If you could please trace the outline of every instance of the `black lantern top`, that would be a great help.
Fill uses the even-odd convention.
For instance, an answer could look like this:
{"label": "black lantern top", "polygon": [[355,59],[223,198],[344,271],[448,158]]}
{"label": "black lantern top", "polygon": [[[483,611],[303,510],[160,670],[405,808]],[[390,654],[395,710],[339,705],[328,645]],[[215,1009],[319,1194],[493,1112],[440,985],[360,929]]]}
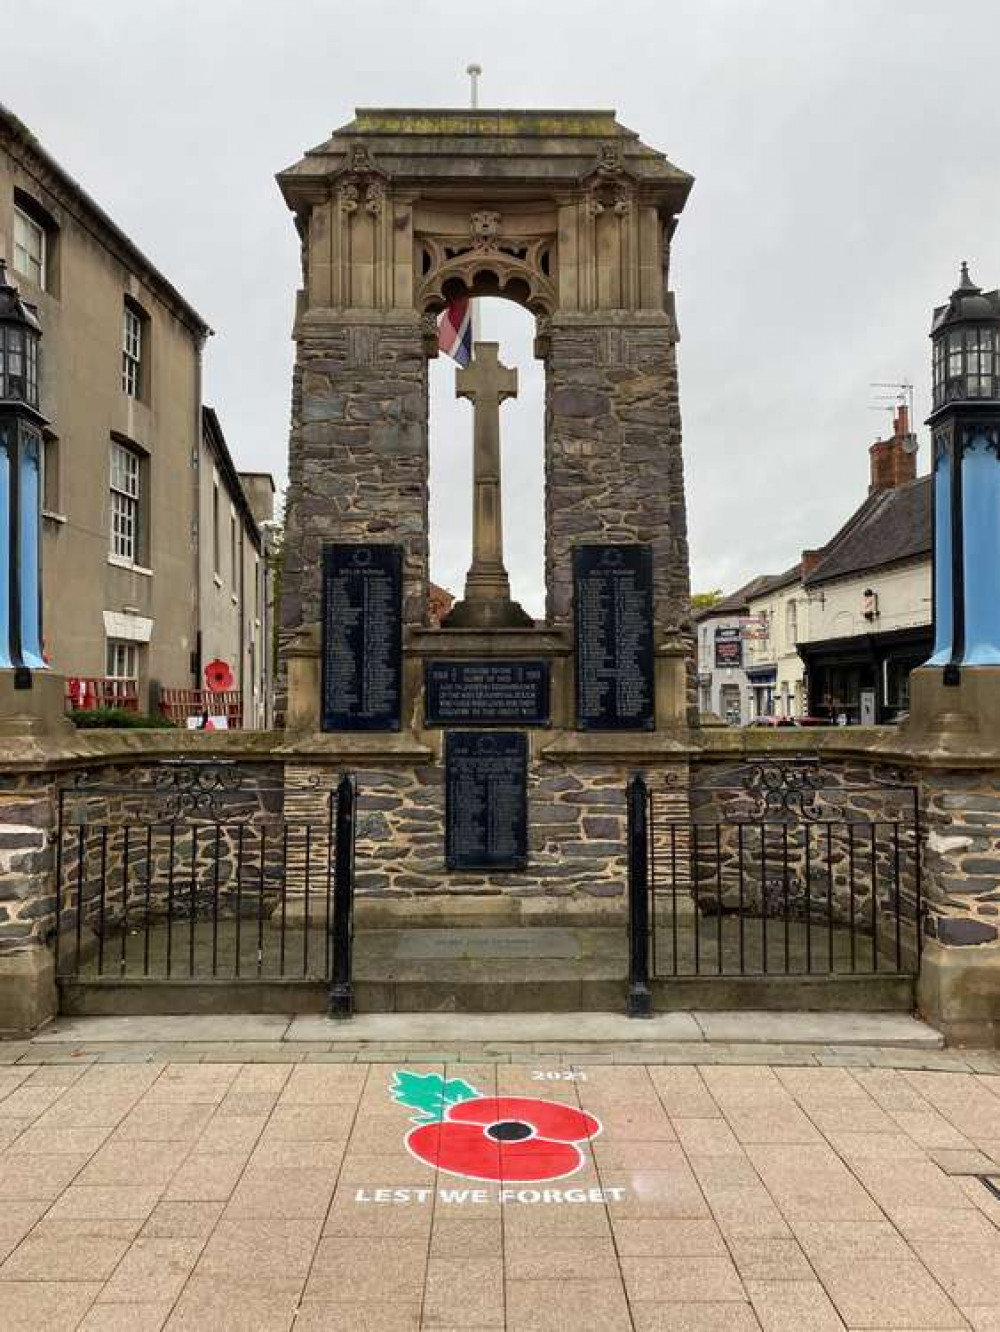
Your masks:
{"label": "black lantern top", "polygon": [[38,411],[39,405],[38,366],[38,349],[42,331],[33,307],[22,300],[16,287],[7,280],[5,261],[0,258],[0,404],[23,404]]}
{"label": "black lantern top", "polygon": [[930,336],[933,344],[933,410],[955,401],[1000,401],[1000,291],[983,292],[970,278],[967,264],[963,261],[959,286],[952,293],[948,303],[935,309]]}

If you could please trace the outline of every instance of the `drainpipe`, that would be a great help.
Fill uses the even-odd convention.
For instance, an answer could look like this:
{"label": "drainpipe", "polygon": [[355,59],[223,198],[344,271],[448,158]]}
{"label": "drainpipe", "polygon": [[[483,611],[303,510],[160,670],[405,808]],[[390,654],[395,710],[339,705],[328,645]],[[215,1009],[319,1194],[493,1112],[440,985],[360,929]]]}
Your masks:
{"label": "drainpipe", "polygon": [[202,535],[200,521],[201,466],[203,450],[203,425],[202,406],[203,384],[203,351],[207,334],[199,331],[196,335],[195,387],[195,423],[193,461],[193,520],[192,545],[194,553],[192,656],[190,664],[194,688],[200,688],[202,667],[201,652],[202,604],[201,568],[202,550]]}

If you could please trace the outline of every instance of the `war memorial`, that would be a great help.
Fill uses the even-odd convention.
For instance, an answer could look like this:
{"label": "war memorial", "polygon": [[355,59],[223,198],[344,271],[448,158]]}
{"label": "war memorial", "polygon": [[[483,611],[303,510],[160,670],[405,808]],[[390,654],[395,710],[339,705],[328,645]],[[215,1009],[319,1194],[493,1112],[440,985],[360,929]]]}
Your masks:
{"label": "war memorial", "polygon": [[[36,658],[38,411],[11,370],[14,341],[44,356],[44,334],[10,285],[0,288],[2,523],[14,572],[0,608],[0,1035],[26,1034],[60,1012],[589,1010],[836,1008],[918,1010],[957,1044],[995,1045],[1000,1035],[1000,298],[964,277],[933,315],[936,646],[931,660],[913,676],[910,716],[897,727],[754,733],[703,724],[695,705],[671,242],[694,179],[605,111],[448,111],[367,109],[277,177],[302,245],[302,285],[297,295],[280,648],[283,729],[265,733],[76,733],[62,718],[63,682]],[[484,297],[514,300],[532,313],[545,374],[545,619],[536,623],[512,597],[504,562],[502,403],[517,393],[518,371],[481,340],[454,387],[471,405],[473,543],[464,593],[440,625],[429,618],[428,359],[437,354],[437,321],[452,300]]]}

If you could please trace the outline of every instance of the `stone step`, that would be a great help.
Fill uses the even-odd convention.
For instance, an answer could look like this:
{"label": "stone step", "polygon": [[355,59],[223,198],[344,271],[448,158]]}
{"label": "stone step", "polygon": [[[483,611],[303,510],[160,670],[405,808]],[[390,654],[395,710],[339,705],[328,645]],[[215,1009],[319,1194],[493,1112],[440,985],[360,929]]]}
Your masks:
{"label": "stone step", "polygon": [[[496,928],[408,929],[358,931],[354,948],[354,995],[358,1013],[445,1014],[624,1012],[627,988],[627,939],[623,929],[535,925]],[[696,1010],[910,1012],[914,1005],[913,978],[899,975],[791,974],[715,975],[711,956],[702,955],[703,974],[693,975],[688,954],[678,954],[679,966],[690,974],[656,978],[651,985],[655,1012]],[[77,1014],[150,1013],[324,1012],[327,1002],[327,984],[317,977],[205,978],[198,977],[70,979],[62,982],[62,1012]],[[309,954],[315,961],[323,957],[319,943]],[[724,952],[727,970],[733,960]]]}

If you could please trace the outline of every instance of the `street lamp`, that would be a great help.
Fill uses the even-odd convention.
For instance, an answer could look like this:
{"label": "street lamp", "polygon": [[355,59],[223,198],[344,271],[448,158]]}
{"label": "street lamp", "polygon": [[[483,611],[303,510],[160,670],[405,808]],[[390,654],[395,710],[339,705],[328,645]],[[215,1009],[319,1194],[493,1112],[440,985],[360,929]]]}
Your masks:
{"label": "street lamp", "polygon": [[42,652],[41,573],[41,478],[44,418],[39,411],[39,348],[41,328],[33,308],[22,300],[15,285],[8,281],[5,262],[0,258],[0,548],[6,553],[6,570],[0,572],[0,668],[14,669],[14,688],[31,688],[31,670],[46,668]]}
{"label": "street lamp", "polygon": [[967,265],[962,263],[960,282],[947,303],[934,311],[932,327],[933,409],[927,423],[931,427],[934,487],[934,554],[933,559],[935,643],[928,667],[942,667],[944,685],[960,685],[962,667],[1000,666],[1000,291],[984,292],[970,280]]}

